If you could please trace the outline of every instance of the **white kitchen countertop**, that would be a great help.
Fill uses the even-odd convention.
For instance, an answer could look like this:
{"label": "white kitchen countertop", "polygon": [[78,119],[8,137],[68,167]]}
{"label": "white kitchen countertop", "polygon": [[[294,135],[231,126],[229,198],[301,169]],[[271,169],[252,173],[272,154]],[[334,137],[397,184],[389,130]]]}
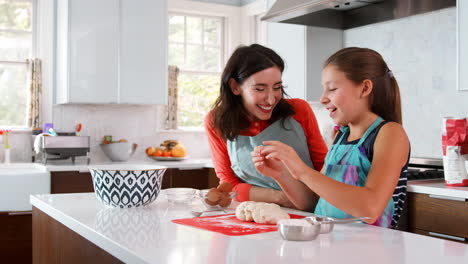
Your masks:
{"label": "white kitchen countertop", "polygon": [[92,192],[91,193],[71,194],[35,195],[30,197],[32,205],[111,254],[125,263],[332,263],[423,263],[427,264],[468,263],[468,245],[435,238],[358,223],[342,225],[337,225],[331,234],[322,234],[313,241],[300,242],[283,240],[278,232],[272,232],[241,236],[229,236],[173,223],[169,220],[190,217],[190,206],[199,206],[199,200],[192,205],[182,204],[170,204],[163,193],[158,196],[157,200],[148,206],[142,208],[120,209],[107,207],[100,203]]}
{"label": "white kitchen countertop", "polygon": [[55,171],[76,171],[87,172],[89,166],[94,166],[116,164],[125,164],[132,165],[139,164],[137,165],[146,164],[164,166],[168,168],[191,169],[209,168],[213,168],[213,165],[211,159],[186,159],[188,160],[176,161],[139,161],[117,162],[91,163],[88,165],[83,162],[74,164],[55,163],[51,162],[46,165],[48,171],[54,172]]}
{"label": "white kitchen countertop", "polygon": [[446,186],[444,180],[419,180],[415,181],[409,181],[407,191],[409,192],[427,194],[432,195],[436,195],[452,197],[464,199],[468,199],[468,187],[454,187]]}

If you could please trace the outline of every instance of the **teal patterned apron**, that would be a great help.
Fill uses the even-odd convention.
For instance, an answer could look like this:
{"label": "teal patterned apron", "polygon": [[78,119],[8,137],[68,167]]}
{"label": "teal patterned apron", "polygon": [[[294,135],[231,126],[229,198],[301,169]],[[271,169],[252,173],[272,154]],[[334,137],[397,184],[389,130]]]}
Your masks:
{"label": "teal patterned apron", "polygon": [[[349,133],[349,127],[344,127],[340,128],[342,133],[336,144],[333,144],[325,159],[325,175],[333,179],[343,183],[355,186],[364,186],[371,166],[371,163],[367,157],[363,146],[362,145],[365,140],[375,127],[383,120],[379,116],[366,131],[357,144],[342,145],[340,144]],[[342,211],[331,204],[324,199],[320,198],[315,210],[315,214],[324,216],[328,216],[336,218],[343,218],[350,217],[352,216]],[[386,227],[390,227],[394,210],[394,204],[392,199],[390,199],[383,213],[375,223],[377,225]]]}
{"label": "teal patterned apron", "polygon": [[231,167],[234,172],[240,179],[246,183],[261,187],[279,190],[281,189],[279,185],[272,178],[264,176],[257,171],[252,161],[251,153],[255,147],[262,145],[264,141],[277,140],[292,147],[307,166],[313,167],[310,156],[306,137],[302,127],[294,118],[289,117],[285,119],[284,125],[287,129],[284,128],[281,124],[281,120],[274,122],[260,133],[255,136],[238,136],[232,141],[228,140],[227,143],[228,152],[231,163]]}

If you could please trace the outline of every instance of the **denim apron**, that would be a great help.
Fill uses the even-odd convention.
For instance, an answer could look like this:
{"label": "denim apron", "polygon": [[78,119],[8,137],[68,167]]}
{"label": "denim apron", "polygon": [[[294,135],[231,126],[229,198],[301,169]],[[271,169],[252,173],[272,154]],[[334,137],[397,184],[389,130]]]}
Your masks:
{"label": "denim apron", "polygon": [[[349,127],[340,127],[342,134],[337,143],[332,146],[325,159],[325,175],[333,179],[343,183],[355,186],[364,186],[371,166],[371,163],[367,157],[364,147],[362,145],[365,140],[375,127],[383,120],[379,116],[366,131],[357,144],[342,145],[340,144],[349,133]],[[324,216],[328,216],[336,218],[343,218],[350,217],[352,216],[342,211],[331,204],[324,199],[320,198],[315,210],[315,214]],[[379,226],[390,227],[394,211],[394,203],[391,197],[383,213],[374,224]]]}
{"label": "denim apron", "polygon": [[310,156],[306,137],[302,127],[294,118],[289,117],[285,119],[284,128],[281,124],[281,120],[276,121],[255,136],[245,136],[239,135],[232,141],[228,140],[227,143],[228,152],[231,163],[231,167],[237,177],[246,183],[261,187],[279,190],[282,190],[273,178],[264,176],[257,171],[252,161],[251,153],[255,147],[262,145],[264,141],[270,141],[272,140],[279,141],[292,147],[297,153],[304,163],[313,168]]}

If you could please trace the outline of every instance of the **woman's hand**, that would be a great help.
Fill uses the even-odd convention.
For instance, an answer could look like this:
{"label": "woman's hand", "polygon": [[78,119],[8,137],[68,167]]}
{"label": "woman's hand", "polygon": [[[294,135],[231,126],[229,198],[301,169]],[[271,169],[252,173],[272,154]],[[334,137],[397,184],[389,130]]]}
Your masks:
{"label": "woman's hand", "polygon": [[261,165],[268,166],[272,170],[279,169],[279,160],[282,164],[286,168],[293,177],[299,180],[299,178],[305,173],[303,173],[308,167],[301,159],[293,148],[279,141],[264,141],[263,144],[266,145],[261,147],[260,153],[264,160],[262,164],[258,164]]}
{"label": "woman's hand", "polygon": [[264,146],[257,146],[253,151],[251,154],[252,158],[252,160],[257,171],[264,175],[272,178],[276,180],[280,179],[286,170],[283,164],[280,160],[274,159],[266,159],[265,154],[261,153],[264,148]]}

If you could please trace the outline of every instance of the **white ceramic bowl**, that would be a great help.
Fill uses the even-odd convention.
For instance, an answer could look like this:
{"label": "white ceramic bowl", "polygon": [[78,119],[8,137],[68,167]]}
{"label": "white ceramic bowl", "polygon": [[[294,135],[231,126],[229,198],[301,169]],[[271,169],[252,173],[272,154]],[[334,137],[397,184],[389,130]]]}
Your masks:
{"label": "white ceramic bowl", "polygon": [[118,142],[120,143],[100,144],[101,148],[107,157],[112,161],[118,161],[116,162],[126,161],[132,156],[135,151],[137,147],[137,144],[133,143],[125,142]]}
{"label": "white ceramic bowl", "polygon": [[124,208],[136,207],[148,205],[156,199],[161,189],[162,179],[167,167],[152,165],[141,165],[111,164],[111,165],[89,166],[92,177],[94,190],[98,200],[109,206]]}

